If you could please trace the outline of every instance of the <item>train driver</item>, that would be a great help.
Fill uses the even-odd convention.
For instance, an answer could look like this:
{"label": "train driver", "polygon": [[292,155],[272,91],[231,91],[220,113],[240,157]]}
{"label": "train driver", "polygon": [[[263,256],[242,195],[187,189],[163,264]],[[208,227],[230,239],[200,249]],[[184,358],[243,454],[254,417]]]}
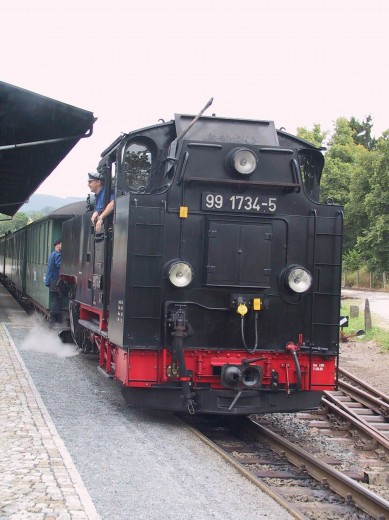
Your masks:
{"label": "train driver", "polygon": [[101,228],[104,218],[109,216],[113,212],[114,206],[114,195],[112,192],[110,195],[109,202],[104,209],[105,193],[104,179],[103,175],[98,172],[94,173],[88,173],[88,186],[91,192],[95,194],[95,210],[92,215],[91,219],[92,223],[95,227],[95,230],[98,234],[101,230]]}

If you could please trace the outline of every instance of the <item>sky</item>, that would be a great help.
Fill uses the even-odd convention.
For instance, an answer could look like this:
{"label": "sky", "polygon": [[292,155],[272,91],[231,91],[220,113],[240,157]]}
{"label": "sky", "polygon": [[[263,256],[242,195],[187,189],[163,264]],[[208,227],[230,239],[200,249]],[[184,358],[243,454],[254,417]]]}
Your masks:
{"label": "sky", "polygon": [[275,121],[276,128],[282,127],[294,134],[299,126],[310,128],[318,122],[324,130],[332,131],[336,118],[353,116],[362,121],[370,113],[374,122],[373,133],[378,136],[389,127],[388,77],[389,63],[389,2],[385,0],[141,0],[14,0],[10,2],[2,0],[0,23],[0,80],[92,112],[97,118],[92,137],[81,140],[36,192],[62,197],[87,195],[87,173],[96,169],[101,152],[122,133],[172,119],[175,113],[197,114],[212,96],[215,100],[206,115]]}

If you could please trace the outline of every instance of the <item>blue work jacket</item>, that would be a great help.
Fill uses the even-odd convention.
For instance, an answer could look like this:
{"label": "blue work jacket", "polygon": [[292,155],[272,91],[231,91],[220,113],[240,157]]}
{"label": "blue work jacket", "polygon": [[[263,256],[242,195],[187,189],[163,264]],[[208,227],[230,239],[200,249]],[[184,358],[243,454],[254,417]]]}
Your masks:
{"label": "blue work jacket", "polygon": [[[97,211],[100,215],[105,208],[104,202],[105,196],[105,187],[95,194],[95,211]],[[114,200],[114,194],[112,193],[111,192],[109,202],[113,200]]]}
{"label": "blue work jacket", "polygon": [[58,281],[59,277],[59,272],[61,264],[61,252],[55,250],[50,253],[49,257],[47,269],[45,280],[45,285],[48,287],[55,285]]}

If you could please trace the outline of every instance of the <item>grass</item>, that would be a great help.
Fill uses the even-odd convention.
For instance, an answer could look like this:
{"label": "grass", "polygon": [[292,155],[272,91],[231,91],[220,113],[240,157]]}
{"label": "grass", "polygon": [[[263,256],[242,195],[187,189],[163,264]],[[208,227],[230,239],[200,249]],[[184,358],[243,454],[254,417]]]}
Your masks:
{"label": "grass", "polygon": [[[346,336],[354,334],[359,330],[365,330],[364,317],[364,305],[361,300],[349,299],[342,299],[341,312],[341,316],[349,316],[349,326],[343,329]],[[359,338],[358,341],[375,341],[384,351],[389,351],[389,331],[374,325],[375,319],[374,314],[372,317],[372,322],[373,326],[371,330],[368,330],[363,338]],[[359,316],[354,318],[350,318],[350,305],[354,305],[359,307]]]}

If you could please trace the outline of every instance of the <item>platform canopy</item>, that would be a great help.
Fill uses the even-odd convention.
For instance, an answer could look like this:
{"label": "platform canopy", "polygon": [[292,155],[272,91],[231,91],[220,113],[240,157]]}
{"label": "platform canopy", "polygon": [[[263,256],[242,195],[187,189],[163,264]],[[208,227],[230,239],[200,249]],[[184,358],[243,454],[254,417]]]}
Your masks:
{"label": "platform canopy", "polygon": [[0,81],[0,213],[13,216],[72,149],[81,138],[91,135],[95,119],[92,113]]}

